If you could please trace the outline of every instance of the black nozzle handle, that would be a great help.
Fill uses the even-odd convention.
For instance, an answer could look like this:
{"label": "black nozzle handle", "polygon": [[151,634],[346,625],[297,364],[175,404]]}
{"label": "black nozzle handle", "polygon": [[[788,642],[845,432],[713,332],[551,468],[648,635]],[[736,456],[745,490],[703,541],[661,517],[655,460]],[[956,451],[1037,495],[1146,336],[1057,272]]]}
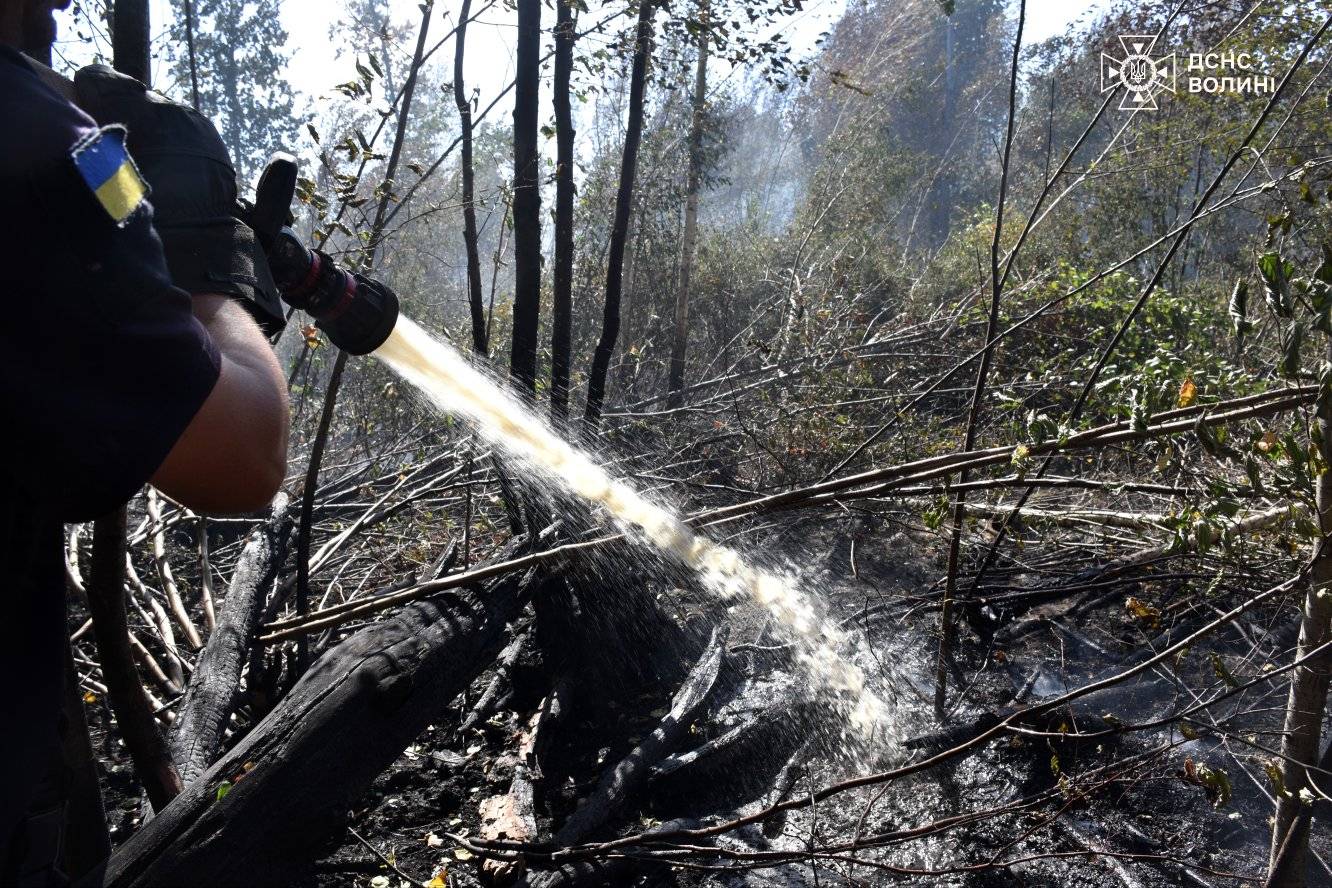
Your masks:
{"label": "black nozzle handle", "polygon": [[307,248],[290,226],[292,222],[290,207],[296,189],[298,168],[294,157],[280,152],[271,159],[258,184],[252,219],[252,227],[265,250],[274,279],[285,301],[293,307],[305,311],[339,348],[356,355],[372,353],[388,338],[398,319],[399,303],[395,293],[386,284],[345,271],[327,253]]}
{"label": "black nozzle handle", "polygon": [[270,251],[279,233],[294,222],[291,207],[298,179],[298,164],[294,157],[283,152],[276,152],[270,160],[263,173],[257,186],[254,207],[250,215],[250,223],[265,251]]}

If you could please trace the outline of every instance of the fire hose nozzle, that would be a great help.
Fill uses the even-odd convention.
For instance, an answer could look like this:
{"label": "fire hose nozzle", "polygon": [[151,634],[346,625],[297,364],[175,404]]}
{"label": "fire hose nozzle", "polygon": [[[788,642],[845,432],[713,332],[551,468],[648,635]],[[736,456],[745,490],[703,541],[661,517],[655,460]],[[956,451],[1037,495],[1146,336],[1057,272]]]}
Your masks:
{"label": "fire hose nozzle", "polygon": [[310,315],[336,346],[352,354],[361,355],[373,352],[388,338],[397,322],[400,302],[393,290],[381,282],[343,269],[326,253],[308,248],[290,227],[290,207],[297,181],[296,161],[288,155],[279,153],[273,157],[260,180],[252,216],[257,237],[265,249],[273,276],[284,301]]}

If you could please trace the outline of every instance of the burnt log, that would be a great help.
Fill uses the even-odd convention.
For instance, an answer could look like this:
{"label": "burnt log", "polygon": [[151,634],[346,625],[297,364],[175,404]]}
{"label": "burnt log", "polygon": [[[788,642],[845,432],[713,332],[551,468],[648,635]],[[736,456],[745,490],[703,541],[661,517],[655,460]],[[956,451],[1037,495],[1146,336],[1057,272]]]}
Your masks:
{"label": "burnt log", "polygon": [[202,775],[220,754],[225,730],[233,710],[244,665],[262,613],[286,554],[287,541],[292,527],[286,495],[280,495],[267,522],[255,530],[247,541],[238,560],[225,600],[218,615],[216,627],[199,657],[179,710],[171,741],[171,751],[182,780],[187,785]]}
{"label": "burnt log", "polygon": [[101,885],[119,888],[160,885],[237,886],[292,883],[306,873],[316,859],[337,845],[353,800],[490,664],[505,639],[505,627],[524,607],[533,576],[529,573],[500,578],[484,590],[449,591],[409,605],[390,620],[363,629],[320,657],[277,707],[244,738],[113,856]]}

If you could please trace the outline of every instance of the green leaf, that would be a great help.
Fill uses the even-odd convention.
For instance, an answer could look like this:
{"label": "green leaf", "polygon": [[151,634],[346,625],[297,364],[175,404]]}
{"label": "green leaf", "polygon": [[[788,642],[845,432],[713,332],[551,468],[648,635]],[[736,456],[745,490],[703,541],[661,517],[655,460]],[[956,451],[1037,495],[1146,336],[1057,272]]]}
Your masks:
{"label": "green leaf", "polygon": [[1292,795],[1289,790],[1285,788],[1283,776],[1279,767],[1274,761],[1269,761],[1264,764],[1264,770],[1277,796],[1288,798]]}
{"label": "green leaf", "polygon": [[1214,673],[1231,689],[1235,689],[1239,687],[1240,683],[1230,671],[1219,654],[1211,651],[1210,656],[1211,663]]}
{"label": "green leaf", "polygon": [[1205,765],[1199,764],[1196,769],[1199,781],[1204,787],[1215,808],[1222,808],[1229,802],[1232,796],[1232,787],[1227,774],[1224,770],[1211,768]]}
{"label": "green leaf", "polygon": [[1232,458],[1237,455],[1233,449],[1225,445],[1218,433],[1225,429],[1216,429],[1206,422],[1206,413],[1201,413],[1194,424],[1193,430],[1202,448],[1206,453],[1215,458]]}
{"label": "green leaf", "polygon": [[1027,431],[1030,441],[1034,444],[1041,444],[1057,435],[1059,430],[1055,422],[1046,414],[1038,414],[1034,408],[1027,413]]}
{"label": "green leaf", "polygon": [[1300,365],[1300,353],[1303,337],[1303,330],[1298,321],[1292,320],[1282,338],[1282,355],[1279,369],[1282,376],[1289,379],[1295,378],[1299,375]]}
{"label": "green leaf", "polygon": [[218,786],[216,792],[216,797],[217,801],[223,800],[233,787],[233,784],[229,781],[223,780]]}
{"label": "green leaf", "polygon": [[1268,252],[1259,257],[1258,268],[1263,279],[1265,290],[1264,295],[1271,310],[1281,318],[1291,318],[1290,291],[1289,283],[1295,267],[1290,263],[1284,260],[1276,252]]}
{"label": "green leaf", "polygon": [[1130,413],[1130,429],[1136,433],[1146,432],[1150,421],[1151,414],[1145,390],[1139,389],[1134,391],[1134,397]]}

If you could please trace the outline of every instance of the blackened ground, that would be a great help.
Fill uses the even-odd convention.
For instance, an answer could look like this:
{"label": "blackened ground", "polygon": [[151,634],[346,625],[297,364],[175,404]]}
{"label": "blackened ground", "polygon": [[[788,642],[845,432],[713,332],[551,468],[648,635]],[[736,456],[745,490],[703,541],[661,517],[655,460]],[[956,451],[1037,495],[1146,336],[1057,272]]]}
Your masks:
{"label": "blackened ground", "polygon": [[[1216,730],[1191,741],[1173,727],[1083,741],[1017,734],[923,774],[839,795],[825,804],[725,837],[720,843],[734,852],[790,851],[917,826],[958,812],[983,812],[1053,788],[1060,800],[1021,813],[995,814],[940,836],[866,850],[860,864],[836,858],[720,872],[648,866],[621,884],[676,886],[804,886],[903,884],[975,886],[1224,886],[1260,874],[1266,861],[1271,786],[1264,773],[1284,697],[1283,682],[1217,710]],[[886,742],[850,753],[838,742],[839,725],[762,745],[737,764],[688,779],[654,783],[602,837],[635,832],[676,817],[725,817],[750,813],[771,802],[772,784],[797,748],[806,750],[790,771],[792,798],[842,778],[925,756],[938,729],[930,712],[938,578],[942,573],[942,544],[931,534],[853,518],[789,524],[763,541],[761,552],[785,552],[787,563],[828,595],[829,608],[857,638],[854,656],[896,704]],[[439,876],[447,886],[479,885],[480,861],[456,846],[445,834],[478,835],[482,800],[509,791],[520,735],[551,679],[547,665],[534,653],[520,662],[506,704],[466,735],[456,730],[491,679],[488,673],[444,711],[352,807],[340,849],[318,864],[313,886],[424,884]],[[1187,583],[1145,582],[1125,587],[1103,605],[1070,614],[1066,600],[1002,618],[1010,634],[961,629],[958,682],[967,694],[949,719],[953,742],[990,714],[1053,694],[1110,671],[1170,640],[1171,624],[1183,631],[1224,603],[1173,608],[1191,594]],[[570,719],[560,724],[537,787],[538,828],[549,838],[602,774],[654,727],[671,698],[678,675],[664,682],[622,680],[578,695]],[[1219,635],[1207,650],[1192,651],[1171,670],[1150,674],[1130,689],[1056,716],[1046,727],[1088,731],[1180,705],[1219,685],[1212,652],[1244,681],[1263,669],[1265,651],[1275,657],[1289,610],[1256,616],[1254,625]],[[742,689],[691,728],[686,749],[722,735],[793,681],[778,657],[741,653]],[[114,840],[120,842],[139,824],[139,791],[101,699],[87,707],[101,761]],[[1328,830],[1314,825],[1315,884],[1332,884]],[[1161,625],[1149,626],[1124,611],[1130,593],[1166,611]],[[1199,778],[1200,766],[1226,774],[1230,795],[1223,800]],[[673,610],[693,618],[707,603],[690,601]],[[1036,630],[1012,638],[1012,627],[1036,619]],[[1255,642],[1255,631],[1273,635],[1270,651]],[[751,628],[760,621],[733,612],[737,624]],[[757,648],[777,645],[770,635]]]}

